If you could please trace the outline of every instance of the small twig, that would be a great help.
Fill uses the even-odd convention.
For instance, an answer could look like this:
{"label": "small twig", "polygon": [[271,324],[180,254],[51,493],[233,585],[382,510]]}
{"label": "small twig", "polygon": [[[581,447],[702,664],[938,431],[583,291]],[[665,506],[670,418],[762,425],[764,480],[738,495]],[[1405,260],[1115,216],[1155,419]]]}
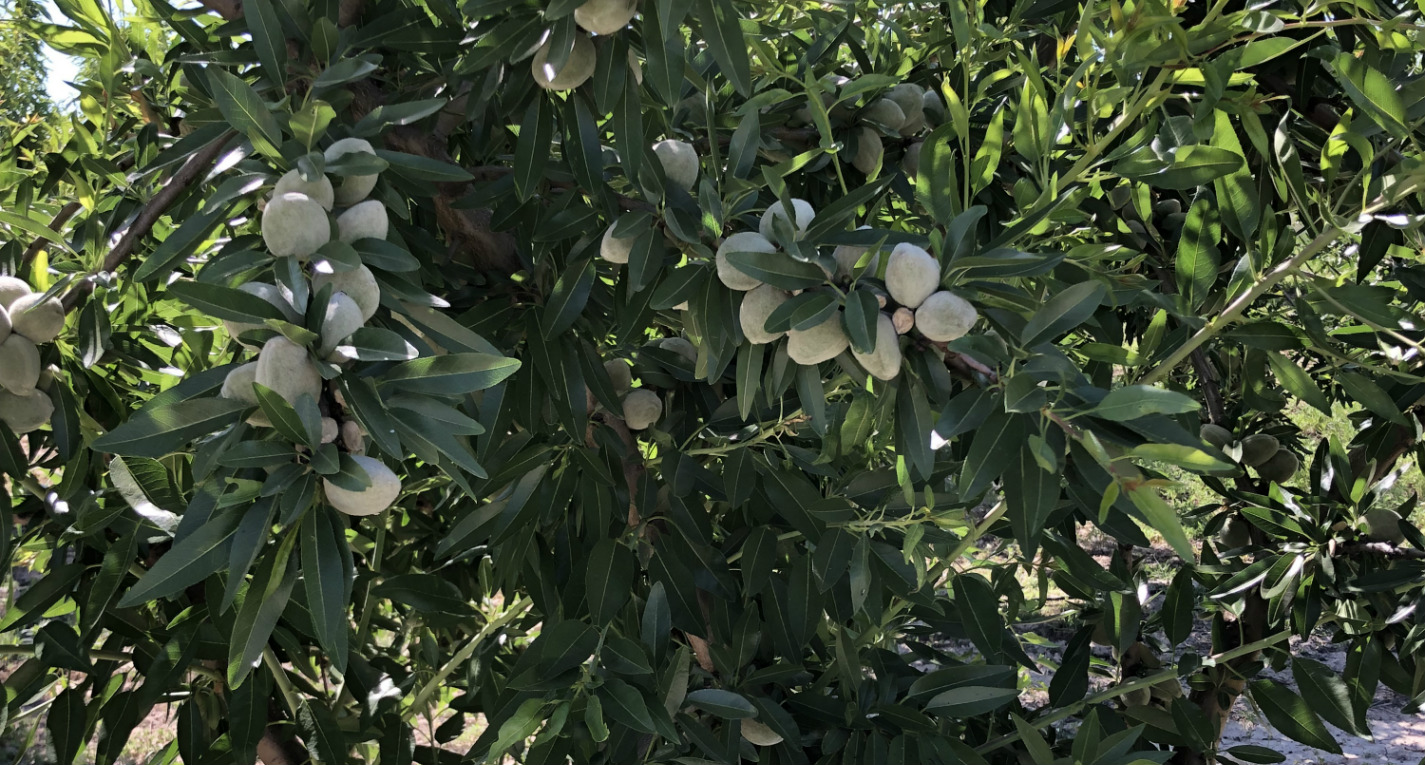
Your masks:
{"label": "small twig", "polygon": [[[130,256],[140,241],[150,233],[153,226],[184,191],[212,165],[236,132],[229,131],[191,157],[149,201],[140,212],[120,240],[105,258],[101,267],[100,272],[112,272]],[[66,293],[62,301],[66,310],[72,310],[94,287],[94,278],[90,276],[82,280]]]}
{"label": "small twig", "polygon": [[[57,232],[82,208],[82,204],[78,202],[69,202],[55,215],[49,225],[50,229]],[[25,272],[33,260],[49,241],[46,237],[41,236],[36,238],[24,252],[20,260],[19,269],[21,273]]]}
{"label": "small twig", "polygon": [[1395,559],[1425,559],[1425,551],[1411,548],[1407,548],[1384,542],[1362,542],[1342,545],[1337,548],[1338,552],[1348,555],[1375,555]]}

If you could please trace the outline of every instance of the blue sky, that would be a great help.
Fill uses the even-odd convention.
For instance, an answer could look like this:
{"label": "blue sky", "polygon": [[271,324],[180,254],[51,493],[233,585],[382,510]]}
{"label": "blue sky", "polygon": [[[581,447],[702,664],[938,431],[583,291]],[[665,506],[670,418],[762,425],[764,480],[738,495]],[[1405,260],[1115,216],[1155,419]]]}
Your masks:
{"label": "blue sky", "polygon": [[[76,96],[76,91],[66,83],[74,78],[78,70],[77,60],[72,57],[61,54],[46,46],[45,49],[47,61],[47,91],[53,101],[61,107],[67,106]],[[46,0],[46,6],[51,20],[57,23],[62,23],[64,17],[50,0]]]}

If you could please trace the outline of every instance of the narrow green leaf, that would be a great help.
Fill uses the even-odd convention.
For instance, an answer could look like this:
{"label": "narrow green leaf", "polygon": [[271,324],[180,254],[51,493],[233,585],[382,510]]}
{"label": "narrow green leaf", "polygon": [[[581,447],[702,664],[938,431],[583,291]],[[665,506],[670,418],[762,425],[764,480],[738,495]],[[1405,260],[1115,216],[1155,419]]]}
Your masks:
{"label": "narrow green leaf", "polygon": [[152,600],[171,596],[201,581],[227,563],[228,548],[240,517],[234,513],[224,513],[212,519],[177,543],[169,552],[160,558],[118,602],[117,608],[127,608]]}
{"label": "narrow green leaf", "polygon": [[1021,334],[1021,342],[1024,347],[1032,347],[1041,342],[1051,340],[1062,334],[1070,331],[1092,316],[1107,295],[1107,288],[1099,281],[1085,281],[1073,285],[1050,298],[1029,320]]}
{"label": "narrow green leaf", "polygon": [[243,16],[247,22],[257,56],[263,67],[264,74],[281,92],[286,90],[286,39],[271,0],[245,0],[243,7]]}
{"label": "narrow green leaf", "polygon": [[280,129],[274,116],[253,88],[240,78],[218,67],[208,67],[205,71],[219,110],[231,127],[246,135],[260,152],[274,157],[281,156],[278,147],[282,140]]}
{"label": "narrow green leaf", "polygon": [[1249,686],[1251,697],[1271,724],[1278,730],[1290,738],[1315,749],[1341,755],[1341,747],[1325,728],[1321,721],[1302,698],[1280,683],[1269,679],[1259,679],[1251,682]]}
{"label": "narrow green leaf", "polygon": [[219,398],[199,398],[176,402],[166,402],[155,399],[126,422],[95,440],[92,445],[95,450],[119,455],[158,458],[176,451],[194,439],[233,424],[236,414],[250,406],[242,402]]}

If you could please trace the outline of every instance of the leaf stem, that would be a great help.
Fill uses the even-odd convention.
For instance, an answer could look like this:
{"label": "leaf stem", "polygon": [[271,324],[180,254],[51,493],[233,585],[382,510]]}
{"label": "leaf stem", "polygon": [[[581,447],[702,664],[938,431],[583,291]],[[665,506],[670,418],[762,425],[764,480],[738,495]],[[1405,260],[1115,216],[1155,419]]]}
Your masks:
{"label": "leaf stem", "polygon": [[271,672],[285,702],[295,720],[301,703],[300,699],[286,672],[269,646],[264,648],[263,659]]}
{"label": "leaf stem", "polygon": [[[1088,696],[1053,713],[1029,722],[1030,726],[1035,729],[1043,728],[1071,717],[1087,706],[1102,703],[1132,691],[1153,686],[1178,677],[1178,670],[1174,667],[1128,681]],[[1263,639],[1210,657],[1205,661],[1204,666],[1212,666],[1242,656],[1252,654],[1288,639],[1292,633],[1286,630]],[[983,755],[1020,740],[1022,736],[1018,731],[1003,736],[976,747],[976,753]]]}
{"label": "leaf stem", "polygon": [[495,632],[526,612],[532,605],[532,600],[516,599],[502,614],[487,622],[485,627],[456,652],[420,689],[415,695],[411,704],[402,714],[403,721],[408,721],[428,705],[431,699],[441,688],[448,677],[459,667],[465,664],[478,648]]}
{"label": "leaf stem", "polygon": [[1338,238],[1343,232],[1339,227],[1330,226],[1317,236],[1303,249],[1263,277],[1245,293],[1207,323],[1166,359],[1139,380],[1139,384],[1150,385],[1160,381],[1199,347],[1238,318],[1249,306],[1289,274],[1318,254]]}

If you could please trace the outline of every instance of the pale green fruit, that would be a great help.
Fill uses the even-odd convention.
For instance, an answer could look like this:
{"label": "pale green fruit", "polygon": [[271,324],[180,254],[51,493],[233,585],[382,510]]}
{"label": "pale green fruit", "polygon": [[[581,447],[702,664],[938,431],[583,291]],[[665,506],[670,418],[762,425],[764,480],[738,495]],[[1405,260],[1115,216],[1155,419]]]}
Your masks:
{"label": "pale green fruit", "polygon": [[888,259],[885,281],[891,297],[901,305],[914,310],[940,287],[940,266],[933,256],[923,249],[911,243],[902,243],[895,246]]}
{"label": "pale green fruit", "polygon": [[[794,230],[796,239],[800,239],[815,217],[815,212],[810,203],[804,200],[795,198],[790,200],[795,216]],[[790,222],[784,207],[780,201],[775,201],[764,213],[759,224],[759,232],[763,238],[772,241],[774,237],[773,220],[777,218]]]}
{"label": "pale green fruit", "polygon": [[881,312],[877,317],[875,349],[871,354],[864,354],[851,347],[853,357],[870,374],[880,380],[888,381],[898,376],[901,370],[902,354],[899,344],[899,337],[890,316]]}
{"label": "pale green fruit", "polygon": [[314,181],[305,181],[298,170],[294,169],[287,172],[276,183],[273,192],[274,197],[287,193],[298,193],[306,195],[322,206],[325,210],[330,211],[334,204],[334,188],[329,178],[325,175],[321,175]]}
{"label": "pale green fruit", "polygon": [[618,237],[613,233],[617,224],[609,226],[602,239],[600,249],[600,255],[604,260],[618,264],[627,264],[632,248],[636,241],[637,236]]}
{"label": "pale green fruit", "polygon": [[612,384],[616,394],[621,395],[631,389],[632,383],[631,367],[623,359],[612,359],[602,364]]}
{"label": "pale green fruit", "polygon": [[268,388],[294,406],[302,395],[310,395],[314,401],[319,399],[322,381],[317,365],[310,357],[306,348],[278,335],[267,340],[258,356],[256,372],[254,376],[255,382]]}
{"label": "pale green fruit", "polygon": [[60,300],[54,297],[44,298],[43,293],[30,293],[16,298],[8,307],[9,317],[12,331],[25,337],[37,344],[52,342],[63,329],[65,321],[65,311]]}
{"label": "pale green fruit", "polygon": [[365,434],[358,423],[349,419],[341,424],[341,441],[347,452],[354,455],[364,455],[365,441]]}
{"label": "pale green fruit", "polygon": [[1152,686],[1150,693],[1152,698],[1164,702],[1171,703],[1172,700],[1183,696],[1182,686],[1176,678],[1169,678]]}
{"label": "pale green fruit", "polygon": [[861,116],[866,120],[882,126],[889,130],[898,131],[905,121],[906,117],[905,113],[897,103],[887,98],[880,98],[873,102],[862,111]]}
{"label": "pale green fruit", "polygon": [[907,148],[903,156],[900,164],[901,168],[911,180],[916,179],[919,169],[919,164],[924,142],[922,141],[916,141]]}
{"label": "pale green fruit", "polygon": [[764,724],[750,718],[744,718],[739,721],[741,736],[754,746],[774,746],[784,741],[783,737]]}
{"label": "pale green fruit", "polygon": [[892,314],[892,319],[893,325],[898,335],[903,335],[909,332],[915,326],[914,312],[910,309],[903,306],[896,309]]}
{"label": "pale green fruit", "polygon": [[[297,323],[300,318],[289,302],[282,289],[273,284],[258,282],[248,282],[238,286],[238,289],[261,298],[279,309],[289,322]],[[224,320],[224,324],[230,336],[236,340],[244,332],[266,327],[262,324],[248,323]]]}
{"label": "pale green fruit", "polygon": [[369,321],[375,314],[380,303],[381,292],[373,273],[364,265],[360,265],[353,269],[329,273],[319,272],[313,275],[313,292],[318,291],[327,284],[331,284],[333,293],[344,292],[360,307],[363,321]]}
{"label": "pale green fruit", "polygon": [[679,355],[690,363],[695,365],[697,361],[698,352],[695,346],[687,339],[680,337],[668,337],[660,340],[657,345],[662,349],[670,351]]}
{"label": "pale green fruit", "polygon": [[946,117],[944,102],[933,90],[927,89],[922,96],[923,118],[928,125],[935,126],[944,122]]}
{"label": "pale green fruit", "polygon": [[1369,540],[1373,542],[1381,542],[1399,545],[1404,541],[1404,533],[1401,527],[1402,518],[1399,513],[1387,508],[1376,508],[1367,512],[1365,519],[1365,532]]}
{"label": "pale green fruit", "polygon": [[252,385],[256,380],[257,362],[250,362],[232,369],[225,378],[219,395],[223,398],[238,401],[257,406],[258,400]]}
{"label": "pale green fruit", "polygon": [[1278,440],[1272,436],[1264,434],[1254,434],[1243,438],[1241,442],[1242,450],[1242,463],[1248,466],[1255,467],[1264,464],[1276,454],[1280,447]]}
{"label": "pale green fruit", "polygon": [[340,425],[334,418],[328,417],[321,417],[321,438],[320,443],[334,443],[340,434]]}
{"label": "pale green fruit", "polygon": [[39,390],[30,390],[22,395],[0,390],[0,417],[11,430],[18,434],[28,433],[41,427],[49,422],[54,408],[49,396]]}
{"label": "pale green fruit", "polygon": [[932,294],[922,302],[915,312],[915,325],[923,336],[935,342],[948,342],[968,334],[978,319],[978,312],[969,302],[949,291],[940,291]]}
{"label": "pale green fruit", "polygon": [[590,0],[574,10],[574,17],[577,24],[594,35],[607,35],[615,33],[627,26],[637,12],[638,4],[637,0]]}
{"label": "pale green fruit", "polygon": [[1220,449],[1227,447],[1233,440],[1232,432],[1223,427],[1212,423],[1206,423],[1200,427],[1200,437],[1208,443]]}
{"label": "pale green fruit", "polygon": [[3,343],[10,335],[13,328],[8,310],[4,306],[0,306],[0,343]]}
{"label": "pale green fruit", "polygon": [[879,135],[874,129],[867,127],[860,127],[857,132],[857,150],[852,160],[852,165],[863,174],[869,175],[879,167],[884,153],[884,149]]}
{"label": "pale green fruit", "polygon": [[8,309],[16,299],[33,292],[26,282],[16,277],[0,275],[0,307]]}
{"label": "pale green fruit", "polygon": [[[869,251],[869,247],[853,245],[838,245],[833,252],[833,258],[837,265],[836,274],[837,278],[849,278],[854,275],[856,266],[863,255]],[[865,272],[869,275],[875,275],[879,268],[880,257],[878,253],[869,260]],[[870,226],[860,226],[857,230],[869,230]]]}
{"label": "pale green fruit", "polygon": [[923,98],[925,91],[921,86],[910,83],[904,83],[891,88],[884,96],[898,105],[904,114],[904,121],[899,129],[900,135],[907,136],[919,132],[924,126],[924,102]]}
{"label": "pale green fruit", "polygon": [[1239,549],[1251,543],[1249,523],[1233,515],[1233,517],[1228,518],[1218,536],[1219,546],[1225,550]]}
{"label": "pale green fruit", "polygon": [[744,295],[739,311],[739,318],[742,331],[747,340],[754,344],[764,344],[772,342],[781,337],[786,332],[769,332],[764,329],[766,320],[774,310],[790,298],[790,293],[768,284],[763,284],[749,291]]}
{"label": "pale green fruit", "polygon": [[670,182],[686,190],[691,190],[695,184],[699,173],[698,155],[692,145],[682,141],[669,139],[654,144],[652,148],[663,167],[665,176]]}
{"label": "pale green fruit", "polygon": [[827,320],[811,328],[804,330],[793,330],[788,333],[788,354],[792,361],[802,365],[815,365],[836,357],[849,346],[849,339],[843,329],[839,312],[834,312]]}
{"label": "pale green fruit", "polygon": [[[334,190],[334,201],[337,206],[345,207],[350,206],[366,198],[374,188],[378,180],[377,174],[344,176]],[[341,156],[352,153],[360,153],[375,154],[375,150],[369,142],[359,138],[344,138],[335,142],[324,151],[325,161],[330,164],[338,160]]]}
{"label": "pale green fruit", "polygon": [[761,281],[735,267],[728,259],[728,253],[737,252],[749,252],[772,253],[776,252],[776,247],[764,235],[753,232],[739,232],[726,238],[716,251],[715,262],[719,278],[727,288],[739,291],[749,291],[761,285]]}
{"label": "pale green fruit", "polygon": [[644,430],[656,424],[661,417],[662,411],[662,402],[658,395],[649,389],[639,388],[630,391],[624,396],[622,402],[625,423],[630,430]]}
{"label": "pale green fruit", "polygon": [[17,333],[9,336],[0,346],[0,387],[14,394],[25,395],[36,389],[41,372],[40,356],[36,345],[25,337]]}
{"label": "pale green fruit", "polygon": [[271,253],[276,257],[294,257],[305,260],[330,240],[330,225],[326,210],[308,195],[292,192],[274,196],[268,203],[261,216],[261,229],[264,242]]}
{"label": "pale green fruit", "polygon": [[1257,467],[1258,475],[1265,480],[1280,484],[1285,483],[1296,473],[1300,466],[1299,458],[1293,453],[1284,449],[1280,449],[1269,459]]}
{"label": "pale green fruit", "polygon": [[596,54],[594,46],[588,38],[582,35],[578,35],[563,67],[556,72],[552,66],[547,64],[552,42],[545,42],[533,56],[531,66],[533,77],[539,86],[546,89],[560,91],[571,90],[581,85],[591,77],[596,67]]}
{"label": "pale green fruit", "polygon": [[391,506],[401,491],[401,482],[394,472],[383,463],[371,457],[352,455],[352,459],[365,471],[370,480],[370,485],[363,490],[353,491],[337,486],[327,479],[323,479],[323,487],[327,502],[337,511],[354,516],[368,516],[378,514]]}
{"label": "pale green fruit", "polygon": [[349,243],[366,238],[385,240],[389,229],[389,221],[386,208],[380,201],[369,200],[354,205],[338,216],[337,223],[340,241]]}
{"label": "pale green fruit", "polygon": [[1144,687],[1146,688],[1138,688],[1127,692],[1120,697],[1126,706],[1131,707],[1140,707],[1148,705],[1152,699],[1152,688]]}
{"label": "pale green fruit", "polygon": [[360,306],[346,293],[337,292],[332,295],[327,307],[322,325],[321,338],[317,353],[321,358],[331,361],[347,361],[347,357],[337,353],[337,346],[354,332],[363,327],[365,322]]}

